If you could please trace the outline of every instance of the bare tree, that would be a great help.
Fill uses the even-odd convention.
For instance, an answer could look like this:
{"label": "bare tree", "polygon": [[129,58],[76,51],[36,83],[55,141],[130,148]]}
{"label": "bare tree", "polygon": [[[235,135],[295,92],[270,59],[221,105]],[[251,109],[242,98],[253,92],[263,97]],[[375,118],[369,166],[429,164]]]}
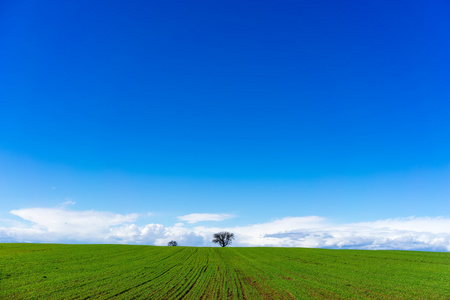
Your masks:
{"label": "bare tree", "polygon": [[177,242],[173,240],[169,242],[168,242],[167,246],[178,246]]}
{"label": "bare tree", "polygon": [[224,231],[224,232],[215,233],[213,236],[215,238],[211,241],[214,243],[218,243],[221,247],[224,247],[231,244],[233,239],[234,239],[234,234],[229,232]]}

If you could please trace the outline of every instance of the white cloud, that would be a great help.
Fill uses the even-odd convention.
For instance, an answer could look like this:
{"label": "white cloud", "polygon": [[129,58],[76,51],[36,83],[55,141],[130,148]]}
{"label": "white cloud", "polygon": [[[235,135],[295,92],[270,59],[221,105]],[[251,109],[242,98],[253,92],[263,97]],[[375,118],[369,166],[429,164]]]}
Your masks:
{"label": "white cloud", "polygon": [[189,223],[192,224],[203,221],[221,221],[226,220],[232,218],[232,216],[231,215],[223,214],[200,213],[192,213],[194,214],[190,214],[182,216],[177,217],[179,221],[184,221]]}
{"label": "white cloud", "polygon": [[267,238],[273,239],[279,246],[314,247],[339,248],[368,249],[393,249],[416,250],[450,251],[450,219],[439,217],[434,218],[426,217],[411,217],[407,218],[402,218],[381,220],[373,222],[366,222],[336,225],[332,225],[318,226],[314,228],[300,228],[278,233],[265,235],[263,242]]}
{"label": "white cloud", "polygon": [[[288,217],[248,226],[232,227],[206,227],[202,226],[186,227],[181,222],[169,227],[159,224],[149,224],[141,226],[136,225],[137,214],[121,215],[108,212],[88,211],[77,211],[60,208],[55,209],[41,208],[30,208],[11,211],[17,216],[33,224],[28,225],[23,222],[19,223],[8,223],[11,227],[0,227],[0,241],[37,242],[52,242],[117,243],[166,245],[169,240],[176,240],[180,245],[193,246],[211,246],[212,233],[225,230],[235,233],[236,239],[232,244],[238,246],[318,247],[327,248],[428,250],[435,251],[450,251],[450,218],[436,217],[414,217],[380,220],[373,222],[366,222],[343,224],[332,224],[324,218],[318,216],[298,217]],[[204,216],[209,214],[192,214],[180,217],[184,221],[192,223],[208,220],[213,218]],[[215,220],[221,220],[222,215],[211,214]]]}
{"label": "white cloud", "polygon": [[88,211],[77,211],[67,210],[63,208],[30,208],[10,211],[11,213],[23,219],[32,223],[30,230],[39,236],[50,241],[66,240],[85,241],[95,241],[109,233],[111,226],[121,225],[125,223],[133,222],[137,219],[137,214],[121,215],[108,212],[102,212],[90,210]]}
{"label": "white cloud", "polygon": [[77,203],[74,201],[69,200],[71,199],[66,198],[65,200],[67,201],[61,204],[64,206],[74,205]]}

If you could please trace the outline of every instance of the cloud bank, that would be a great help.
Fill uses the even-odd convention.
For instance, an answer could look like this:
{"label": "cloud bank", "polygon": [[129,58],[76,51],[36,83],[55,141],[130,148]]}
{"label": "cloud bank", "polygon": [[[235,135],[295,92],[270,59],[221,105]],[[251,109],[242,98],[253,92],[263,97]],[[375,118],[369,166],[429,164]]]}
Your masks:
{"label": "cloud bank", "polygon": [[177,218],[189,224],[177,223],[171,227],[160,224],[148,224],[141,226],[136,225],[137,214],[124,215],[98,211],[77,211],[64,208],[31,208],[10,211],[15,215],[22,218],[23,222],[11,221],[8,227],[0,227],[0,242],[48,242],[91,243],[115,243],[161,245],[166,245],[169,240],[176,240],[180,245],[191,246],[212,246],[211,239],[214,232],[226,230],[235,233],[236,239],[232,245],[237,246],[311,247],[346,249],[391,249],[441,251],[450,251],[450,218],[436,217],[416,217],[389,219],[376,221],[344,224],[333,224],[324,218],[319,216],[289,217],[247,226],[227,227],[209,227],[188,225],[203,221],[222,221],[231,216],[222,214],[192,214]]}

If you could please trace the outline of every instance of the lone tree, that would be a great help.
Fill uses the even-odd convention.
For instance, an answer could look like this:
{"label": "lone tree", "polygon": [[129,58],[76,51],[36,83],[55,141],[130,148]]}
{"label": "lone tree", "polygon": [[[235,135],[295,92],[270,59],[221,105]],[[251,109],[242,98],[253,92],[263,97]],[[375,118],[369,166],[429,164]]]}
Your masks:
{"label": "lone tree", "polygon": [[213,236],[215,238],[211,241],[214,243],[218,243],[221,247],[224,247],[231,244],[233,239],[234,239],[234,234],[229,232],[224,231],[224,232],[215,233]]}
{"label": "lone tree", "polygon": [[177,246],[178,245],[176,241],[172,240],[173,241],[168,242],[167,246]]}

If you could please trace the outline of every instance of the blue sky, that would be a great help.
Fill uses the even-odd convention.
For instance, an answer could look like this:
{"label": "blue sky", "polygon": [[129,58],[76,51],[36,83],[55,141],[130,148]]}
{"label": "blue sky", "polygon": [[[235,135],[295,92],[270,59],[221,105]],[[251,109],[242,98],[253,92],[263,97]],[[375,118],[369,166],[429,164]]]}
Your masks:
{"label": "blue sky", "polygon": [[[149,224],[164,226],[164,234],[157,230],[152,238],[137,240],[116,238],[117,242],[163,244],[170,237],[185,238],[186,244],[206,245],[208,230],[227,228],[237,231],[257,225],[294,220],[296,225],[280,227],[278,231],[260,231],[260,236],[305,231],[307,219],[318,228],[345,228],[349,224],[394,220],[408,224],[425,220],[435,229],[450,220],[450,84],[450,5],[445,1],[319,1],[257,1],[133,3],[125,1],[80,1],[65,3],[58,1],[7,1],[0,3],[0,219],[0,240],[101,242],[114,230],[134,226],[140,235]],[[82,235],[90,230],[73,232],[56,229],[43,221],[67,213],[65,223],[91,212],[93,218],[119,216],[120,221],[111,221],[94,235]],[[337,243],[309,243],[292,233],[288,242],[255,240],[252,244],[238,241],[238,245],[276,245],[338,247],[362,247],[359,242]],[[450,250],[450,232],[429,229],[430,234],[445,235],[443,244],[431,246],[431,240],[423,241],[424,249]],[[410,248],[414,241],[399,245],[395,242],[366,248]],[[39,238],[29,230],[41,230],[45,237]],[[18,229],[28,230],[29,236],[20,236]],[[408,230],[418,232],[412,224]]]}

